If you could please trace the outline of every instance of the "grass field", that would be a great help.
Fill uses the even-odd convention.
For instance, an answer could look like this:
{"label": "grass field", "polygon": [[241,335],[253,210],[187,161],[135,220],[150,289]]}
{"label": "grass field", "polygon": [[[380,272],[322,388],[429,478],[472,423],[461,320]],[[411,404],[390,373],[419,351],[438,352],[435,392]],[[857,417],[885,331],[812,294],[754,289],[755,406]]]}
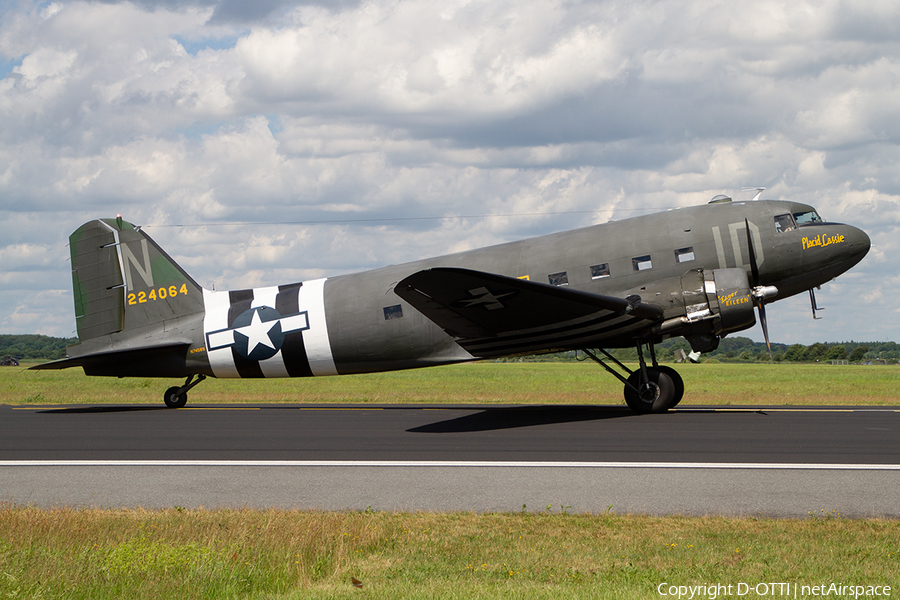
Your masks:
{"label": "grass field", "polygon": [[198,511],[175,509],[160,511],[43,510],[0,507],[0,598],[245,598],[249,599],[346,598],[410,599],[429,598],[627,599],[659,597],[658,586],[733,585],[732,594],[696,594],[694,598],[729,597],[760,598],[762,593],[738,594],[738,585],[777,582],[800,586],[829,585],[891,586],[893,597],[900,593],[900,523],[881,520],[858,521],[822,514],[803,520],[782,520],[551,514],[398,514],[374,512]]}
{"label": "grass field", "polygon": [[[232,598],[267,600],[370,598],[381,599],[449,598],[624,599],[677,597],[678,586],[694,586],[694,598],[830,597],[858,597],[858,590],[813,594],[812,585],[863,586],[863,597],[900,597],[900,522],[880,519],[853,520],[810,507],[810,518],[790,520],[743,518],[565,514],[565,507],[508,514],[194,510],[49,510],[0,504],[0,598]],[[285,380],[208,380],[190,393],[190,403],[290,402],[333,403],[621,404],[621,385],[596,365],[575,363],[478,363],[422,370],[359,376]],[[815,404],[900,405],[899,368],[819,365],[703,364],[678,366],[687,387],[684,404]],[[21,368],[1,368],[0,404],[160,403],[163,390],[178,380],[87,378],[79,370],[28,372]],[[784,583],[797,588],[759,588],[740,595],[738,585]],[[730,594],[709,585],[732,586]]]}
{"label": "grass field", "polygon": [[[321,403],[622,404],[622,384],[594,363],[559,362],[537,363],[501,363],[484,362],[406,371],[351,376],[265,380],[219,380],[210,378],[189,392],[189,403],[259,403],[280,402]],[[900,366],[836,366],[821,364],[752,364],[701,364],[675,365],[685,381],[686,392],[682,404],[744,405],[749,404],[786,405],[900,405]],[[161,403],[163,391],[171,385],[180,385],[184,380],[139,378],[120,379],[84,376],[80,368],[57,371],[26,371],[24,367],[0,367],[0,404]]]}

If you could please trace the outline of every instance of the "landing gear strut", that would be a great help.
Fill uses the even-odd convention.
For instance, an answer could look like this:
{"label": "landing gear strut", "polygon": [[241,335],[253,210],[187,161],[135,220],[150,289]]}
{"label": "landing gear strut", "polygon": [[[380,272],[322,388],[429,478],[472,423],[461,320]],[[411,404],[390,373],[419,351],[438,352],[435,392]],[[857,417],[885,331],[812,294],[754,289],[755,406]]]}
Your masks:
{"label": "landing gear strut", "polygon": [[174,386],[169,388],[164,394],[164,401],[167,407],[172,408],[181,408],[185,406],[187,402],[187,392],[202,381],[206,379],[206,375],[202,374],[197,375],[197,379],[192,382],[194,376],[192,373],[186,380],[184,385],[180,387]]}
{"label": "landing gear strut", "polygon": [[640,365],[639,369],[632,371],[603,349],[598,349],[608,360],[616,364],[620,369],[628,374],[627,378],[616,371],[588,349],[581,350],[590,358],[602,366],[614,376],[624,383],[624,397],[627,404],[634,412],[640,414],[664,412],[678,404],[683,397],[684,389],[683,381],[677,371],[667,366],[660,366],[657,362],[653,343],[647,343],[651,356],[651,366],[647,365],[643,354],[642,343],[638,343],[636,347]]}

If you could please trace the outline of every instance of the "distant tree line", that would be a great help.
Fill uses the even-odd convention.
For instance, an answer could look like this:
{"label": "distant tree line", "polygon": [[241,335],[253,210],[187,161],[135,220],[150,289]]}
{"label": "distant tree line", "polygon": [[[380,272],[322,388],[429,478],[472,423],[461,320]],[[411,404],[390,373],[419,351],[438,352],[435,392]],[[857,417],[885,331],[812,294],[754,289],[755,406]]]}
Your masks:
{"label": "distant tree line", "polygon": [[[744,337],[725,337],[715,351],[703,354],[703,359],[713,359],[723,362],[753,362],[757,361],[790,362],[830,362],[834,360],[846,360],[851,363],[876,362],[895,365],[900,359],[900,344],[893,342],[862,342],[850,341],[827,343],[816,342],[808,346],[800,344],[789,345],[773,343],[771,360],[764,342],[756,342]],[[669,360],[669,352],[673,354],[679,347],[690,353],[690,346],[684,338],[673,338],[658,346],[657,355],[660,360]]]}
{"label": "distant tree line", "polygon": [[65,350],[67,346],[78,342],[78,338],[58,338],[41,335],[30,335],[0,335],[0,359],[7,356],[19,359],[40,359],[53,360],[65,357]]}
{"label": "distant tree line", "polygon": [[[772,343],[773,357],[769,358],[765,344],[745,337],[727,337],[721,341],[717,350],[702,355],[702,360],[714,359],[723,362],[754,362],[759,361],[790,362],[823,362],[835,360],[847,360],[852,363],[876,361],[892,364],[900,363],[900,344],[893,342],[865,342],[815,343],[809,346],[799,344],[789,345]],[[77,338],[58,338],[40,335],[0,335],[0,358],[8,356],[20,359],[41,359],[52,360],[65,357],[65,348],[78,342]],[[676,350],[681,349],[688,353],[692,350],[684,338],[679,337],[667,340],[657,346],[657,358],[664,362],[674,362]],[[523,360],[570,360],[575,358],[575,352],[562,353],[523,358]],[[617,349],[611,353],[622,361],[636,359],[636,351],[632,349]]]}
{"label": "distant tree line", "polygon": [[[745,337],[729,337],[720,341],[719,347],[714,351],[702,354],[700,361],[713,360],[721,362],[829,362],[833,360],[846,360],[851,363],[877,362],[887,364],[897,364],[900,360],[900,344],[893,342],[861,342],[817,343],[807,346],[800,344],[789,345],[776,343],[772,343],[772,358],[770,359],[764,342],[757,342]],[[691,352],[690,344],[683,338],[679,337],[667,340],[656,346],[657,359],[663,362],[676,362],[675,352],[681,348],[686,354]],[[577,353],[573,351],[547,355],[505,359],[511,361],[547,361],[574,360]],[[620,360],[632,361],[637,359],[636,349],[612,349],[611,354]]]}

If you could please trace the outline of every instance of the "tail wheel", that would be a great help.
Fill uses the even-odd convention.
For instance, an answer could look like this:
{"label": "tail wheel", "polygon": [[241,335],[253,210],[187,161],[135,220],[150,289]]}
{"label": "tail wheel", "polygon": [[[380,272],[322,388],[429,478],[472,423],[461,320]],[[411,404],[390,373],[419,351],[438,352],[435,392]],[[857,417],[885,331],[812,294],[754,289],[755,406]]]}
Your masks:
{"label": "tail wheel", "polygon": [[187,392],[207,378],[206,374],[196,374],[196,380],[194,373],[188,376],[183,386],[179,387],[172,387],[167,390],[164,395],[164,401],[167,407],[174,408],[181,408],[185,406],[187,401]]}
{"label": "tail wheel", "polygon": [[187,392],[178,393],[182,388],[176,386],[172,386],[164,393],[164,401],[167,407],[172,408],[181,408],[185,406],[187,401]]}
{"label": "tail wheel", "polygon": [[670,375],[659,368],[646,368],[648,378],[647,382],[641,383],[641,370],[633,372],[628,379],[629,385],[625,385],[624,392],[626,404],[636,413],[641,414],[665,412],[675,404],[676,386]]}

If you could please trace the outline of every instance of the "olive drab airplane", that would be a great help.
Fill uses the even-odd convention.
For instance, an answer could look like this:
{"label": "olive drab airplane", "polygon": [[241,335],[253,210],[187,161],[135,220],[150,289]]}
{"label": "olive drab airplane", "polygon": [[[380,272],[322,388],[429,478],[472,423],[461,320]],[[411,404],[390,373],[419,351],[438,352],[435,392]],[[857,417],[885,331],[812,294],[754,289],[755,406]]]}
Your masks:
{"label": "olive drab airplane", "polygon": [[[184,377],[185,384],[167,389],[163,399],[169,407],[184,407],[188,391],[207,377],[254,378],[342,375],[415,368],[506,356],[581,350],[623,383],[626,404],[636,413],[663,412],[680,402],[685,388],[675,369],[657,363],[653,345],[672,336],[684,336],[695,352],[711,352],[725,335],[755,326],[757,310],[768,345],[765,304],[809,291],[814,318],[817,307],[813,289],[847,271],[865,256],[871,243],[864,231],[848,225],[825,222],[813,207],[788,201],[757,200],[736,203],[723,195],[702,206],[672,210],[369,271],[278,286],[216,292],[202,288],[142,230],[120,218],[94,220],[78,228],[70,237],[75,310],[79,343],[69,347],[67,358],[31,368],[54,369],[81,366],[87,375],[126,377]],[[609,354],[607,349],[636,347],[640,365],[632,371]]]}

